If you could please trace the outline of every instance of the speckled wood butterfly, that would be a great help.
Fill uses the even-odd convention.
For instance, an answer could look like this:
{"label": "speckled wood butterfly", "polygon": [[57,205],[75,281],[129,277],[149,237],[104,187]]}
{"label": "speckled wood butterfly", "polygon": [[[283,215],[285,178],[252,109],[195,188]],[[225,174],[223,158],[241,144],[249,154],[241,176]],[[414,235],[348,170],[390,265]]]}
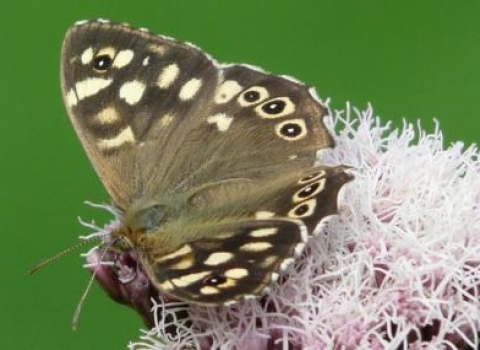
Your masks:
{"label": "speckled wood butterfly", "polygon": [[220,64],[193,45],[121,24],[98,20],[79,22],[70,29],[63,44],[61,78],[64,99],[73,125],[96,171],[121,215],[121,225],[111,233],[112,240],[118,243],[106,249],[133,250],[153,285],[162,293],[181,300],[203,305],[227,304],[260,293],[278,277],[278,272],[286,268],[302,250],[318,223],[324,218],[337,212],[337,195],[342,186],[352,179],[344,166],[331,167],[315,165],[317,150],[333,146],[333,141],[323,122],[327,109],[316,97],[314,90],[289,77],[272,75],[258,68],[242,64]]}

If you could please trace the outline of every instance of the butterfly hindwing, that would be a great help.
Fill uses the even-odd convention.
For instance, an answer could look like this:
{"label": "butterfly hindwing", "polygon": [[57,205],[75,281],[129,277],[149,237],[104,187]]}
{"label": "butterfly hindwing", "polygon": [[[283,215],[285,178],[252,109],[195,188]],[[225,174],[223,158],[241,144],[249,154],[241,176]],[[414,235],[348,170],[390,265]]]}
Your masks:
{"label": "butterfly hindwing", "polygon": [[245,221],[216,228],[216,233],[211,237],[198,240],[180,246],[177,250],[158,259],[149,261],[148,265],[157,287],[162,291],[176,298],[206,305],[213,305],[235,301],[245,297],[259,294],[278,277],[277,271],[284,269],[293,259],[296,247],[299,253],[307,238],[306,228],[301,221],[284,219],[270,219]]}
{"label": "butterfly hindwing", "polygon": [[[284,269],[302,250],[317,224],[326,217],[337,213],[337,195],[342,186],[352,179],[343,166],[333,167],[318,166],[292,174],[281,176],[267,184],[263,184],[263,190],[256,195],[264,197],[255,201],[246,196],[249,207],[238,205],[234,217],[230,209],[215,208],[213,215],[217,215],[214,219],[204,212],[179,226],[166,224],[162,229],[169,233],[172,243],[165,244],[164,235],[157,235],[159,241],[149,243],[150,247],[177,246],[173,251],[153,250],[141,257],[154,278],[154,282],[159,289],[177,298],[203,304],[212,304],[229,302],[260,293],[276,279],[278,272]],[[216,192],[225,190],[222,184],[197,193],[196,201],[203,203],[215,200]],[[176,238],[182,236],[184,230],[188,231],[187,243],[179,244]],[[255,191],[255,187],[243,186],[240,191]],[[234,198],[241,200],[242,196],[235,194]],[[233,187],[229,187],[228,192],[235,191]]]}

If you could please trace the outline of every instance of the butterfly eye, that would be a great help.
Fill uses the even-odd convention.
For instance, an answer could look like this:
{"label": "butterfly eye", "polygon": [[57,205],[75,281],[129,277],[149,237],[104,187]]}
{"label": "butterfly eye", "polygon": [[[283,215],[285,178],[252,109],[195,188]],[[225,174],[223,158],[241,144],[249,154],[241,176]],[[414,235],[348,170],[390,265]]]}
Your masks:
{"label": "butterfly eye", "polygon": [[265,102],[260,106],[258,106],[255,110],[259,116],[263,118],[270,119],[279,118],[291,114],[295,111],[295,106],[293,102],[287,97],[278,97],[280,98],[275,98]]}
{"label": "butterfly eye", "polygon": [[244,107],[261,102],[265,100],[269,97],[269,93],[268,92],[265,88],[258,86],[253,86],[244,92],[240,95],[238,101],[240,105]]}
{"label": "butterfly eye", "polygon": [[112,56],[104,54],[106,55],[100,55],[94,58],[93,62],[93,66],[94,70],[100,73],[103,73],[107,71],[111,66],[113,62]]}

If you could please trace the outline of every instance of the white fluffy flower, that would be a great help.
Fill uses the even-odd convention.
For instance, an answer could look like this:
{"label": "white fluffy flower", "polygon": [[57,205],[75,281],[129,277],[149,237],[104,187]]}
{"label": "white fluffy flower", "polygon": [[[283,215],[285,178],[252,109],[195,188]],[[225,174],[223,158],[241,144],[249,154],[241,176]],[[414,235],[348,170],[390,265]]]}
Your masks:
{"label": "white fluffy flower", "polygon": [[[479,153],[474,146],[466,148],[460,142],[444,148],[442,135],[438,128],[430,134],[411,124],[405,123],[402,130],[393,130],[373,116],[371,107],[362,113],[347,106],[346,111],[337,112],[333,120],[333,129],[338,130],[335,148],[322,153],[320,162],[328,164],[346,164],[352,166],[355,179],[341,191],[339,216],[331,216],[319,235],[311,239],[305,254],[283,274],[283,283],[277,285],[261,300],[248,300],[229,307],[187,307],[183,304],[163,302],[155,305],[155,326],[144,334],[139,341],[130,344],[131,349],[405,349],[476,349],[480,327],[480,170]],[[180,313],[189,317],[179,319]]]}

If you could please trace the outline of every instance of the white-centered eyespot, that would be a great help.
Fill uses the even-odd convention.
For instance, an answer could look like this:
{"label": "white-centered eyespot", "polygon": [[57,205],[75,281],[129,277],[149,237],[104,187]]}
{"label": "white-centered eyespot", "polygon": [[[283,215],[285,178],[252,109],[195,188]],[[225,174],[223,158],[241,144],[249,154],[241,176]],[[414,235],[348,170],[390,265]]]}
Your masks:
{"label": "white-centered eyespot", "polygon": [[114,48],[110,47],[106,47],[106,48],[101,49],[95,56],[92,61],[94,71],[98,73],[104,73],[108,71],[111,67],[113,63],[115,54],[116,52]]}
{"label": "white-centered eyespot", "polygon": [[320,170],[316,172],[314,172],[302,178],[297,182],[300,184],[304,184],[312,182],[317,180],[326,176],[326,171],[324,170]]}
{"label": "white-centered eyespot", "polygon": [[310,183],[295,193],[292,198],[293,202],[296,203],[300,202],[313,197],[317,195],[319,193],[325,188],[325,185],[326,179],[324,178],[321,179],[314,182]]}
{"label": "white-centered eyespot", "polygon": [[248,89],[241,94],[238,98],[238,103],[243,107],[245,107],[259,103],[267,99],[269,96],[268,90],[263,87],[259,86],[253,86]]}
{"label": "white-centered eyespot", "polygon": [[297,218],[302,218],[311,216],[314,213],[316,205],[316,199],[311,199],[300,203],[290,210],[288,214],[288,217]]}
{"label": "white-centered eyespot", "polygon": [[255,111],[261,118],[272,119],[278,118],[286,116],[295,112],[295,106],[293,102],[287,97],[277,97],[279,98],[274,98],[263,103],[259,106],[255,108]]}
{"label": "white-centered eyespot", "polygon": [[275,131],[278,136],[283,139],[289,141],[296,141],[304,138],[307,134],[307,130],[305,122],[303,119],[292,119],[288,120],[278,123],[275,127]]}

